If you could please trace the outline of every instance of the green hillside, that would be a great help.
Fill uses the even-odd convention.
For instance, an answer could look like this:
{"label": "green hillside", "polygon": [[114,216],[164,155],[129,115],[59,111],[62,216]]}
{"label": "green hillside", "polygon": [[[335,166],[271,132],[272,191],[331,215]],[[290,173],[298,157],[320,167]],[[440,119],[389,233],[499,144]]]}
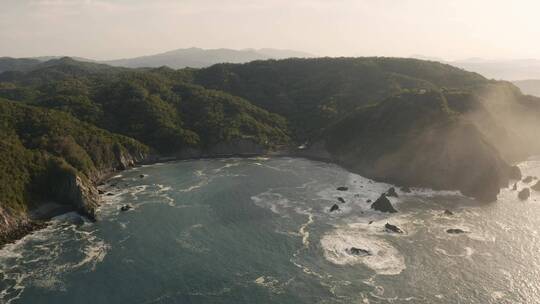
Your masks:
{"label": "green hillside", "polygon": [[48,200],[63,201],[63,194],[55,190],[57,184],[70,175],[78,175],[90,181],[97,179],[102,172],[121,166],[121,158],[126,155],[141,159],[148,153],[148,148],[135,140],[108,132],[86,123],[80,121],[66,113],[24,105],[6,100],[0,98],[0,197],[1,207],[16,212],[26,210],[40,202]]}
{"label": "green hillside", "polygon": [[448,65],[412,59],[388,58],[319,58],[317,59],[291,59],[276,61],[257,61],[245,64],[220,64],[204,69],[191,71],[194,82],[209,88],[223,90],[235,95],[246,98],[255,104],[272,112],[278,113],[288,118],[300,139],[305,139],[318,134],[327,124],[343,117],[358,107],[377,103],[384,99],[407,90],[454,88],[470,88],[487,83],[489,81],[477,74],[467,72]]}
{"label": "green hillside", "polygon": [[538,98],[524,95],[510,83],[487,80],[482,76],[439,63],[410,59],[388,58],[327,58],[256,61],[245,64],[219,64],[208,68],[173,70],[169,68],[129,69],[63,58],[40,63],[8,60],[12,70],[0,73],[0,113],[1,140],[0,207],[23,212],[43,200],[74,201],[73,194],[64,195],[74,177],[82,178],[89,187],[106,171],[125,168],[149,154],[180,155],[187,151],[200,151],[192,155],[210,155],[225,143],[241,151],[240,141],[247,141],[264,149],[285,149],[296,154],[294,147],[300,143],[321,144],[330,159],[368,177],[400,184],[455,190],[486,200],[495,199],[500,187],[505,186],[513,175],[509,163],[540,151],[540,145],[535,137],[540,123],[540,102]]}

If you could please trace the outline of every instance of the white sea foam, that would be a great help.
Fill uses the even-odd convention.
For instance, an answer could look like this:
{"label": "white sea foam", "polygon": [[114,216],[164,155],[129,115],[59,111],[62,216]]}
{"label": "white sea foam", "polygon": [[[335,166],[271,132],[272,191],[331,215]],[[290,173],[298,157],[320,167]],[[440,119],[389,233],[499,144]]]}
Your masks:
{"label": "white sea foam", "polygon": [[438,252],[443,255],[450,257],[458,257],[469,258],[470,260],[471,256],[475,253],[475,250],[473,248],[469,247],[464,247],[462,253],[454,254],[450,253],[446,250],[442,248],[436,247],[435,247],[434,251]]}
{"label": "white sea foam", "polygon": [[278,294],[280,294],[284,292],[283,288],[285,284],[282,284],[275,278],[271,276],[261,276],[254,280],[255,285],[256,284],[267,288],[272,292]]}
{"label": "white sea foam", "polygon": [[[346,265],[363,264],[373,270],[377,273],[383,275],[396,275],[402,272],[406,267],[404,259],[397,249],[384,240],[375,236],[360,233],[360,231],[347,228],[333,230],[324,235],[321,240],[321,245],[324,251],[324,255],[327,260],[338,265]],[[355,256],[346,251],[352,247],[361,248],[369,251],[372,255],[364,256]]]}
{"label": "white sea foam", "polygon": [[[77,226],[73,225],[66,226],[62,220],[53,220],[52,224],[45,228],[27,236],[13,244],[7,245],[0,250],[0,272],[4,281],[9,282],[6,289],[0,291],[0,303],[12,303],[19,299],[26,287],[30,284],[41,288],[59,290],[64,290],[63,276],[67,273],[82,269],[94,270],[97,264],[103,261],[110,247],[107,243],[95,236],[92,231],[82,230]],[[80,252],[76,247],[65,246],[65,243],[76,238],[81,246]],[[69,262],[63,262],[58,258],[65,255],[71,255],[78,258]]]}
{"label": "white sea foam", "polygon": [[276,214],[286,214],[286,209],[290,209],[292,206],[291,202],[281,194],[276,192],[272,189],[267,191],[251,197],[252,200],[257,206],[269,209]]}

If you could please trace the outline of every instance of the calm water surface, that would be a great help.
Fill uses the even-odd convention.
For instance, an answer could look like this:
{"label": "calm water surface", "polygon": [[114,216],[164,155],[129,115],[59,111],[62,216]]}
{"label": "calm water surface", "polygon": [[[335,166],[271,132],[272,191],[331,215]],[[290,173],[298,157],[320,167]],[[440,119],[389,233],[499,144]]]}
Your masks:
{"label": "calm water surface", "polygon": [[[437,192],[421,189],[390,199],[400,212],[394,215],[380,214],[369,209],[368,199],[374,200],[391,185],[374,182],[330,164],[290,158],[255,158],[187,161],[147,166],[124,172],[112,180],[105,190],[115,195],[107,196],[99,212],[100,222],[77,224],[75,213],[57,217],[51,226],[0,250],[0,303],[540,303],[540,193],[534,193],[528,202],[519,202],[515,191],[503,190],[496,204],[480,205],[453,192]],[[540,161],[532,160],[520,165],[526,174],[540,176]],[[350,247],[367,248],[373,255],[364,257],[347,254]],[[406,232],[402,235],[386,233],[384,226],[387,222],[401,227]],[[458,228],[468,232],[459,236],[446,233],[448,228]],[[135,207],[126,213],[118,211],[125,203]],[[341,211],[330,213],[329,209],[336,202]],[[454,216],[443,216],[443,209],[453,210]],[[349,191],[336,191],[337,186],[349,186]],[[347,203],[339,204],[337,197],[342,197]],[[518,183],[519,188],[531,185]]]}

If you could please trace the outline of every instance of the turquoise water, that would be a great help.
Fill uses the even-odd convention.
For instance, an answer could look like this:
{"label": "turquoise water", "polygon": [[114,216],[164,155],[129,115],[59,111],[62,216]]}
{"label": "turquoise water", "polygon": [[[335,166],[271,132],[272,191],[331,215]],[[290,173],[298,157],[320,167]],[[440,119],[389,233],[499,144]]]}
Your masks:
{"label": "turquoise water", "polygon": [[[187,161],[146,166],[127,171],[113,178],[104,190],[115,195],[105,197],[97,223],[77,224],[75,213],[55,218],[51,226],[0,250],[0,303],[540,303],[540,235],[540,194],[535,192],[529,202],[518,202],[515,191],[503,190],[497,203],[482,206],[456,193],[418,189],[391,199],[399,213],[392,216],[371,211],[366,200],[374,200],[391,186],[363,178],[330,164],[290,158],[255,158]],[[525,173],[540,176],[540,160],[520,164]],[[349,247],[368,249],[374,255],[363,257],[347,254]],[[387,222],[405,229],[404,235],[390,234],[383,229]],[[446,234],[448,228],[459,228],[469,232],[461,235]],[[126,204],[133,205],[132,211],[120,212],[119,207]],[[330,214],[329,209],[336,202],[341,210]],[[443,209],[453,210],[454,216],[443,216]],[[348,186],[350,191],[336,191],[337,186]],[[337,197],[345,198],[346,204],[338,204]]]}

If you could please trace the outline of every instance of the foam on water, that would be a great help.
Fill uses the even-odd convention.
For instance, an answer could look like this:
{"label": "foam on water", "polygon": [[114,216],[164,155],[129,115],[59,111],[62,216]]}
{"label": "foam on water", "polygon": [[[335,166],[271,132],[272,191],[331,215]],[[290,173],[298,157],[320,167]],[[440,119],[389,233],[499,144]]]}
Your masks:
{"label": "foam on water", "polygon": [[[339,265],[348,265],[363,264],[373,270],[378,274],[385,275],[396,275],[402,272],[406,267],[403,256],[388,242],[380,238],[371,236],[367,234],[363,234],[356,230],[346,228],[335,230],[325,234],[320,241],[323,249],[325,258],[332,263]],[[359,256],[353,255],[347,252],[351,247],[361,248],[369,251],[371,255],[365,256]]]}
{"label": "foam on water", "polygon": [[[417,188],[406,194],[396,187],[399,197],[389,199],[400,213],[388,214],[372,210],[367,200],[374,201],[393,185],[373,181],[347,172],[336,166],[303,160],[253,158],[171,163],[171,167],[147,166],[114,178],[115,187],[101,187],[114,195],[103,196],[104,202],[97,215],[103,224],[80,223],[75,214],[57,217],[51,226],[0,250],[0,303],[15,303],[26,294],[40,295],[44,289],[51,294],[77,292],[64,282],[68,273],[104,271],[100,264],[106,259],[120,259],[106,264],[120,272],[136,266],[144,270],[138,250],[130,250],[130,246],[144,244],[144,233],[132,233],[147,221],[148,214],[158,215],[166,227],[160,236],[171,241],[160,244],[171,259],[163,271],[149,270],[148,275],[158,281],[154,287],[146,281],[144,288],[155,292],[147,297],[148,302],[180,302],[190,296],[203,300],[249,299],[276,303],[290,295],[312,297],[324,303],[453,303],[455,294],[441,287],[439,280],[451,289],[459,290],[461,299],[474,298],[480,303],[513,303],[517,299],[540,293],[533,279],[539,275],[540,262],[535,259],[540,238],[532,215],[540,211],[533,201],[540,196],[534,191],[531,201],[518,203],[525,208],[525,224],[516,223],[505,213],[514,210],[516,192],[509,189],[501,190],[500,201],[495,204],[470,207],[470,200],[453,191],[435,191]],[[540,161],[519,165],[525,175],[540,175]],[[159,279],[184,281],[183,287],[166,287]],[[389,233],[384,227],[386,223],[398,225],[405,233]],[[351,247],[368,250],[372,255],[362,256],[350,254]],[[451,228],[460,228],[468,233],[453,235],[445,231]],[[119,207],[129,203],[135,212],[121,213]],[[221,214],[224,203],[231,204],[231,213]],[[110,253],[112,248],[127,251],[120,257]],[[341,211],[330,213],[328,208],[337,203]],[[242,182],[249,182],[250,187],[237,189]],[[450,209],[455,215],[443,215],[444,209]],[[508,261],[509,256],[527,260]],[[348,187],[349,191],[337,191],[340,186]],[[245,244],[250,248],[227,247]],[[221,242],[228,239],[235,240],[229,245]],[[250,212],[255,212],[257,221],[252,220]],[[255,174],[247,180],[244,174]],[[180,211],[169,207],[190,209]],[[253,206],[244,205],[251,199]],[[346,203],[338,202],[340,196]]]}
{"label": "foam on water", "polygon": [[[94,271],[97,264],[103,260],[111,246],[95,235],[92,230],[86,230],[92,226],[80,226],[70,224],[66,225],[65,220],[76,215],[67,214],[55,218],[49,226],[33,233],[15,243],[4,246],[0,251],[0,271],[5,282],[11,282],[6,289],[0,291],[0,303],[11,303],[19,299],[28,285],[37,286],[44,289],[65,290],[63,279],[65,274],[83,269]],[[81,247],[66,246],[73,240],[77,240]],[[71,260],[62,262],[61,256],[73,256]]]}

